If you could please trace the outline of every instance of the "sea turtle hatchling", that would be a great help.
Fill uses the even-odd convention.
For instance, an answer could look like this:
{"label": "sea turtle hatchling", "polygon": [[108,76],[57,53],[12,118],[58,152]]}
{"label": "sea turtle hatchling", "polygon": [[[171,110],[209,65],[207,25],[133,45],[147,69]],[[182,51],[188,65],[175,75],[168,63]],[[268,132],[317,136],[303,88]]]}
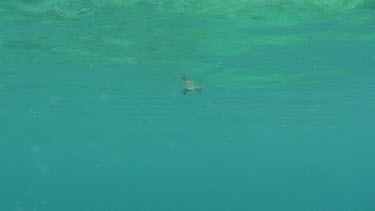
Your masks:
{"label": "sea turtle hatchling", "polygon": [[185,87],[182,91],[182,92],[184,95],[190,91],[196,91],[200,93],[202,93],[202,92],[201,88],[198,88],[193,80],[187,77],[183,76],[182,78],[185,82]]}

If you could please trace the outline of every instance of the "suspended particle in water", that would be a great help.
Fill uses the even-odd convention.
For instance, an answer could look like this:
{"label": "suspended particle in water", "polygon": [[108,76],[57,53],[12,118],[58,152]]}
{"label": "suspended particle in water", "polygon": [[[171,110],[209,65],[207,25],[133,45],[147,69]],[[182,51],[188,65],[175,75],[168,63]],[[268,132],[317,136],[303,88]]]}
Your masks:
{"label": "suspended particle in water", "polygon": [[40,145],[36,144],[34,144],[30,149],[31,152],[35,153],[39,153],[41,151],[42,147]]}
{"label": "suspended particle in water", "polygon": [[23,207],[19,206],[16,206],[14,210],[15,211],[24,211]]}

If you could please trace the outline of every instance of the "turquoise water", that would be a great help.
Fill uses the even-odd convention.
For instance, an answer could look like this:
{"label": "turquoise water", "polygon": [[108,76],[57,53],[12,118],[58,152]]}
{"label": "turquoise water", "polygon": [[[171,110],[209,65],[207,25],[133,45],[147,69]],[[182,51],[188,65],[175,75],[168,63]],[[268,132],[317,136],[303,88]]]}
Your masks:
{"label": "turquoise water", "polygon": [[[375,131],[375,22],[374,1],[357,0],[349,1],[342,0],[246,1],[150,0],[146,1],[94,0],[89,1],[43,0],[23,1],[1,1],[0,9],[0,211],[58,211],[75,210],[102,211],[143,210],[162,211],[171,210],[208,211],[254,210],[258,211],[279,210],[292,211],[315,210],[375,210]],[[202,89],[204,93],[191,92],[186,95],[180,94],[185,85],[180,76],[190,76]]]}

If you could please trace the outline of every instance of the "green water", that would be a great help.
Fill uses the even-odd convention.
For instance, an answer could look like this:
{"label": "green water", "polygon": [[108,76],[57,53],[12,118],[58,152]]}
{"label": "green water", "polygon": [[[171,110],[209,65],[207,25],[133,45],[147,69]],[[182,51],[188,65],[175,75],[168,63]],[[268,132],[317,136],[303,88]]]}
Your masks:
{"label": "green water", "polygon": [[[0,211],[169,211],[267,211],[271,210],[284,211],[370,211],[375,210],[375,72],[375,2],[371,0],[288,0],[282,1],[164,0],[84,0],[80,1],[64,0],[5,0],[0,3]],[[191,92],[186,95],[180,94],[185,85],[180,76],[190,76],[202,89],[204,93]]]}

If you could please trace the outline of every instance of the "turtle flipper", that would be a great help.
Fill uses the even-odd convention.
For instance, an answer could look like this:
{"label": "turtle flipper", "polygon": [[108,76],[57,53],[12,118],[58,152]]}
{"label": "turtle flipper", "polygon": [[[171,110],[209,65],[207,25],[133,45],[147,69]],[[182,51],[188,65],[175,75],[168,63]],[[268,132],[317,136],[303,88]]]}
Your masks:
{"label": "turtle flipper", "polygon": [[202,93],[202,89],[201,88],[197,88],[195,89],[198,93]]}
{"label": "turtle flipper", "polygon": [[190,91],[186,88],[181,91],[183,95],[184,95],[188,94],[186,93]]}

